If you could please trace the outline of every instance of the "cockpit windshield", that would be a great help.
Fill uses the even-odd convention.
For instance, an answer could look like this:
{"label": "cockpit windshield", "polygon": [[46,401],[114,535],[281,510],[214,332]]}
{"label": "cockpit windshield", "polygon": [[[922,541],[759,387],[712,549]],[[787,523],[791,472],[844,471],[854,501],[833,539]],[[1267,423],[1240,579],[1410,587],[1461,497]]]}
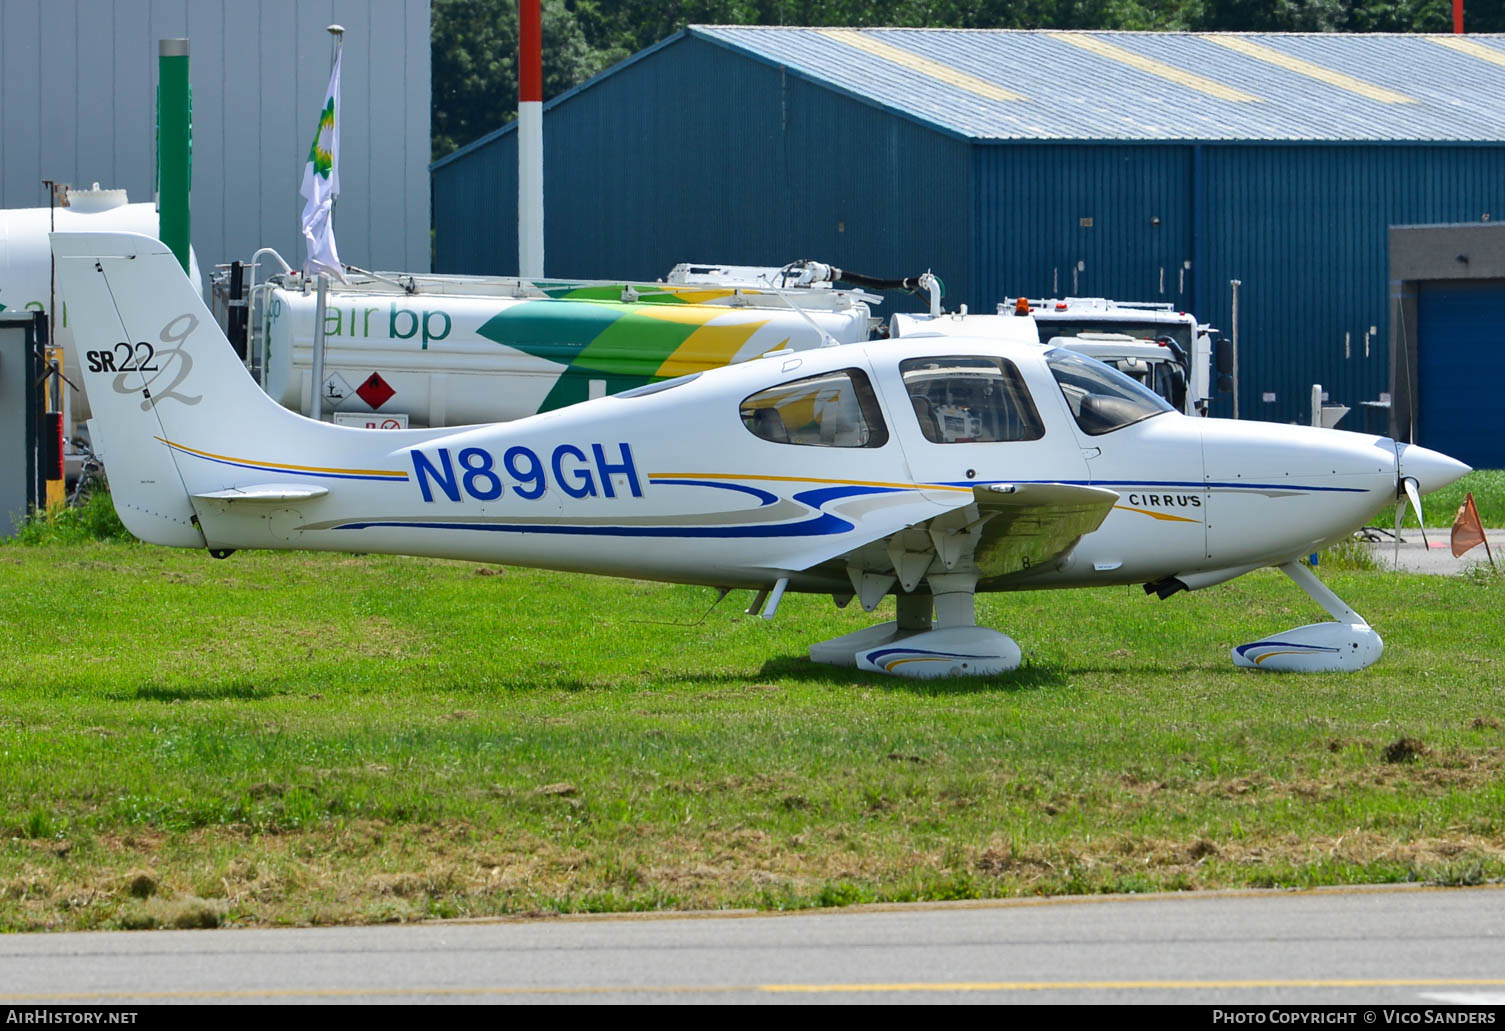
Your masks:
{"label": "cockpit windshield", "polygon": [[1080,428],[1089,435],[1101,435],[1175,409],[1162,398],[1128,376],[1102,362],[1068,350],[1057,348],[1046,352],[1047,363]]}

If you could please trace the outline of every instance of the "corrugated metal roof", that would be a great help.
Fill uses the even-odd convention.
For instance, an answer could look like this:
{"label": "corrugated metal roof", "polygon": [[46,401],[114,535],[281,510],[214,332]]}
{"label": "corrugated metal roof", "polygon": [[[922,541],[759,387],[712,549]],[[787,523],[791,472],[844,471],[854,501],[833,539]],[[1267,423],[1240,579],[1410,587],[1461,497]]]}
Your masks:
{"label": "corrugated metal roof", "polygon": [[1505,35],[1442,36],[1359,34],[1218,34],[881,28],[843,29],[694,26],[689,32],[958,135],[972,139],[1029,140],[1505,141]]}

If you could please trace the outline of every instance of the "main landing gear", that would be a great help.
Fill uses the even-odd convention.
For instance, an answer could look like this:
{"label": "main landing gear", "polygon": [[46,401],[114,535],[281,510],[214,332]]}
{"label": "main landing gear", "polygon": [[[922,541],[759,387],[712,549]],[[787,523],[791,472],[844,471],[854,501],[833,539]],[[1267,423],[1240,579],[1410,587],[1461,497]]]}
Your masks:
{"label": "main landing gear", "polygon": [[[985,676],[1016,670],[1022,658],[1018,644],[1006,634],[976,625],[974,599],[977,576],[971,573],[934,574],[927,578],[932,593],[897,593],[897,619],[813,645],[808,652],[812,661],[918,679],[963,676]],[[1275,672],[1353,672],[1367,668],[1381,657],[1384,645],[1379,635],[1367,622],[1320,581],[1304,563],[1295,560],[1278,567],[1332,616],[1335,621],[1310,624],[1232,648],[1232,660],[1239,667]],[[864,607],[874,608],[882,593]]]}
{"label": "main landing gear", "polygon": [[976,626],[974,601],[977,576],[973,572],[928,576],[931,593],[897,593],[897,620],[856,631],[809,647],[811,661],[918,679],[960,676],[984,676],[1016,670],[1021,661],[1021,650],[1013,639],[997,630]]}
{"label": "main landing gear", "polygon": [[1066,556],[1083,536],[1098,528],[1119,497],[1116,492],[1102,488],[1050,483],[993,484],[973,488],[973,501],[846,554],[846,571],[855,595],[870,612],[896,587],[897,619],[811,646],[812,661],[919,679],[961,676],[985,676],[1012,671],[1021,663],[1019,646],[1002,632],[975,625],[975,592],[981,579],[994,589],[1001,583],[1024,581]]}

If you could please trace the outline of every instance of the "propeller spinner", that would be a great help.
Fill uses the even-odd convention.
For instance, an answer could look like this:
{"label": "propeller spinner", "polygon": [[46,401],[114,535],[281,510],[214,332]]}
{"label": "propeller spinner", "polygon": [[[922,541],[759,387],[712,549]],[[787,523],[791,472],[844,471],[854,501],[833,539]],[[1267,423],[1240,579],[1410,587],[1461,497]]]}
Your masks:
{"label": "propeller spinner", "polygon": [[1395,521],[1395,567],[1398,568],[1400,530],[1405,508],[1408,501],[1416,515],[1425,545],[1430,547],[1425,531],[1421,495],[1452,482],[1472,470],[1469,466],[1441,453],[1416,445],[1397,441],[1395,445],[1397,475]]}

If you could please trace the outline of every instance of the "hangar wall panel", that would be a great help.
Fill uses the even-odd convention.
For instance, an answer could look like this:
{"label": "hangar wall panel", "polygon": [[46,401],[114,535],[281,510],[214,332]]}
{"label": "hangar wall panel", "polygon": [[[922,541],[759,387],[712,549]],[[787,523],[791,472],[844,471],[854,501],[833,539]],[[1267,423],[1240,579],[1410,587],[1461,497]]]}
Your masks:
{"label": "hangar wall panel", "polygon": [[[1358,404],[1389,390],[1390,294],[1387,249],[1390,224],[1477,221],[1484,215],[1505,216],[1505,146],[1208,146],[1205,157],[1207,223],[1201,317],[1226,330],[1231,326],[1231,279],[1240,279],[1240,415],[1246,418],[1307,421],[1311,383],[1321,383],[1335,401],[1354,407],[1342,428],[1365,429]],[[1230,414],[1226,400],[1213,411]],[[1274,403],[1262,400],[1266,392],[1276,393]]]}
{"label": "hangar wall panel", "polygon": [[3,0],[0,17],[0,208],[45,206],[42,179],[126,189],[134,202],[152,200],[155,180],[155,103],[158,39],[178,36],[190,39],[190,71],[194,104],[191,233],[202,267],[250,256],[260,245],[273,246],[293,263],[302,260],[299,183],[329,75],[330,39],[324,26],[337,21],[347,29],[342,70],[342,193],[335,218],[341,258],[360,266],[422,271],[429,266],[430,45],[429,0]]}
{"label": "hangar wall panel", "polygon": [[[516,275],[518,270],[517,201],[517,133],[511,128],[482,139],[436,163],[431,170],[432,205],[434,214],[434,272],[487,275]],[[548,234],[554,229],[546,207],[555,203],[554,194],[560,187],[558,170],[552,170],[546,150],[545,173],[545,270],[552,275],[554,254]],[[545,116],[545,146],[550,142],[549,119]]]}
{"label": "hangar wall panel", "polygon": [[[545,107],[546,271],[550,276],[590,278],[657,278],[680,260],[773,265],[808,256],[879,276],[915,275],[931,267],[943,276],[953,301],[970,297],[972,168],[968,145],[822,87],[775,65],[752,61],[703,40],[685,37]],[[434,165],[437,271],[463,273],[516,274],[516,136],[510,127]]]}
{"label": "hangar wall panel", "polygon": [[978,288],[974,305],[991,311],[994,304],[1022,295],[1030,297],[1096,296],[1189,305],[1191,284],[1183,265],[1192,258],[1191,171],[1186,148],[1161,146],[1052,145],[1011,143],[977,146]]}
{"label": "hangar wall panel", "polygon": [[[1466,221],[1505,216],[1505,146],[1131,145],[977,144],[977,304],[988,308],[1013,296],[1106,296],[1122,300],[1164,301],[1186,308],[1227,333],[1232,329],[1231,279],[1240,279],[1240,415],[1281,421],[1306,421],[1311,383],[1321,383],[1333,399],[1353,407],[1344,428],[1366,429],[1359,403],[1389,389],[1389,289],[1386,233],[1392,224]],[[1214,415],[1231,415],[1231,398],[1214,403]]]}

